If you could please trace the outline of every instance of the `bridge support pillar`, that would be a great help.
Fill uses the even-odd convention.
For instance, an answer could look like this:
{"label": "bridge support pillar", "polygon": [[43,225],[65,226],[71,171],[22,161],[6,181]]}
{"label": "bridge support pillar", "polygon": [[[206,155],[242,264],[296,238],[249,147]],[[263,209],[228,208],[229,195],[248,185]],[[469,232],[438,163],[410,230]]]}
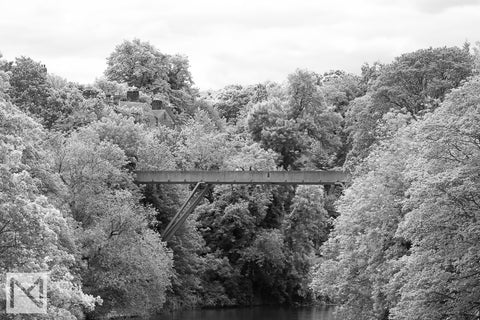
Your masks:
{"label": "bridge support pillar", "polygon": [[211,185],[206,183],[199,182],[192,191],[187,199],[179,210],[174,217],[167,226],[163,233],[162,237],[163,241],[167,242],[171,240],[171,239],[175,233],[186,220],[193,211],[198,204],[211,187]]}

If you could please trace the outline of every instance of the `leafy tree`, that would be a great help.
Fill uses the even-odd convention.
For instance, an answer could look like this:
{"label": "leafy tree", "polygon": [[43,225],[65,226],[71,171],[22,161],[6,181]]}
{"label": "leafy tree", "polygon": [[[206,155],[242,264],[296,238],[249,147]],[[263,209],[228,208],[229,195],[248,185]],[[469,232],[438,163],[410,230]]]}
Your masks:
{"label": "leafy tree", "polygon": [[139,88],[147,91],[164,92],[168,86],[167,77],[168,68],[167,67],[167,56],[160,52],[148,42],[143,42],[138,39],[131,41],[125,41],[116,47],[114,52],[107,58],[107,62],[108,66],[105,74],[110,81],[116,81],[120,83],[126,83],[130,86]]}
{"label": "leafy tree", "polygon": [[65,87],[69,84],[68,80],[60,76],[53,74],[49,73],[51,74],[47,74],[47,83],[50,88],[57,89],[57,90],[61,89]]}
{"label": "leafy tree", "polygon": [[302,255],[310,255],[320,248],[321,244],[327,240],[329,227],[330,229],[331,219],[325,209],[323,201],[324,198],[323,189],[317,186],[298,186],[295,196],[292,201],[291,211],[285,219],[284,224],[285,241],[292,251]]}
{"label": "leafy tree", "polygon": [[189,62],[187,56],[177,55],[168,56],[168,70],[167,74],[169,87],[168,94],[168,99],[173,106],[175,106],[178,113],[186,111],[193,108],[195,103],[194,99],[198,94],[197,90],[193,88],[193,82],[191,74],[189,70]]}
{"label": "leafy tree", "polygon": [[[248,304],[252,302],[256,293],[253,287],[254,283],[250,273],[252,268],[247,266],[252,259],[252,253],[250,249],[255,240],[256,236],[261,229],[260,227],[267,213],[267,207],[269,203],[269,194],[262,188],[251,186],[217,186],[214,190],[212,203],[204,205],[198,208],[199,228],[209,250],[219,259],[228,259],[227,269],[230,265],[234,269],[224,281],[223,285],[227,294],[235,303]],[[225,278],[225,273],[221,277]]]}
{"label": "leafy tree", "polygon": [[472,74],[473,60],[469,52],[463,49],[453,47],[445,48],[431,48],[417,51],[400,56],[391,64],[382,69],[382,73],[378,78],[374,90],[374,98],[378,105],[382,105],[387,110],[391,108],[400,109],[404,109],[415,117],[424,110],[438,106],[438,101],[442,101],[446,93],[453,88],[457,87],[467,78]]}
{"label": "leafy tree", "polygon": [[2,55],[0,52],[0,99],[5,99],[6,95],[9,90],[10,86],[9,80],[9,76],[6,71],[8,70],[9,64],[8,62],[2,59]]}
{"label": "leafy tree", "polygon": [[115,81],[110,81],[105,78],[105,77],[101,77],[96,79],[93,85],[94,87],[99,89],[103,91],[103,92],[106,96],[110,96],[112,97],[116,95],[121,96],[125,96],[127,92],[128,86],[125,84],[121,84]]}
{"label": "leafy tree", "polygon": [[[114,311],[118,314],[139,314],[159,310],[165,300],[166,290],[170,283],[172,257],[157,233],[152,230],[154,222],[155,211],[139,205],[140,195],[125,167],[127,161],[126,152],[136,152],[129,148],[129,141],[120,131],[115,120],[121,122],[121,117],[94,123],[72,134],[67,138],[60,139],[56,159],[58,171],[69,190],[68,199],[74,217],[82,226],[80,241],[82,248],[82,259],[87,262],[83,270],[84,282],[88,291],[104,297],[104,305],[96,310],[96,315],[104,315]],[[135,126],[132,121],[130,128],[126,127],[135,133]],[[137,125],[137,133],[142,127]],[[136,138],[133,134],[129,138]]]}
{"label": "leafy tree", "polygon": [[[63,208],[59,197],[64,187],[53,170],[50,155],[44,148],[46,134],[40,125],[12,105],[1,101],[0,106],[0,146],[2,160],[0,166],[0,208],[2,213],[0,217],[0,268],[2,281],[6,272],[50,272],[48,300],[48,313],[42,318],[49,319],[64,319],[81,318],[85,312],[93,309],[101,300],[83,292],[81,280],[76,270],[80,265],[75,254],[78,250],[74,234],[75,225],[71,222],[70,213]],[[5,294],[0,299],[4,300]]]}
{"label": "leafy tree", "polygon": [[96,120],[103,116],[105,105],[100,99],[85,99],[83,94],[79,89],[77,85],[69,83],[64,79],[53,75],[49,75],[45,66],[26,57],[19,57],[9,68],[9,80],[10,84],[8,94],[12,101],[23,110],[39,118],[42,123],[46,128],[64,131],[68,131],[78,127],[83,126]]}
{"label": "leafy tree", "polygon": [[275,160],[277,156],[272,150],[263,150],[258,143],[253,143],[249,144],[250,141],[239,138],[230,142],[236,150],[236,152],[231,152],[225,159],[222,169],[227,170],[258,171],[267,170],[274,170],[276,167]]}
{"label": "leafy tree", "polygon": [[340,135],[342,123],[342,117],[326,107],[324,98],[320,90],[318,75],[306,71],[298,70],[289,76],[289,85],[278,98],[274,97],[253,106],[248,116],[248,127],[254,141],[259,141],[265,149],[271,149],[280,154],[279,163],[284,169],[293,168],[311,167],[324,168],[332,166],[336,159],[336,154],[342,145]]}
{"label": "leafy tree", "polygon": [[183,112],[193,104],[194,97],[197,93],[192,87],[193,83],[190,72],[187,58],[180,55],[166,55],[162,53],[148,42],[143,42],[138,39],[131,41],[125,41],[116,47],[114,52],[107,59],[108,66],[105,73],[108,80],[123,83],[127,83],[130,87],[135,87],[159,99],[167,101],[174,105],[179,113]]}
{"label": "leafy tree", "polygon": [[[452,47],[424,49],[401,55],[391,64],[372,70],[365,67],[363,72],[369,77],[376,80],[370,85],[367,97],[359,98],[358,104],[354,99],[352,109],[347,112],[347,123],[352,151],[348,156],[348,162],[353,163],[363,159],[368,154],[367,150],[373,144],[380,140],[377,130],[378,125],[384,124],[384,115],[391,111],[398,111],[409,116],[413,119],[420,117],[424,113],[435,109],[450,90],[457,87],[473,73],[473,59],[468,50]],[[374,74],[373,78],[367,74]]]}
{"label": "leafy tree", "polygon": [[10,86],[9,95],[11,98],[13,103],[23,110],[39,116],[42,112],[42,107],[46,104],[46,100],[48,96],[47,70],[45,66],[39,62],[36,62],[30,58],[24,57],[16,58],[15,62],[10,69],[10,80],[9,78]]}
{"label": "leafy tree", "polygon": [[327,239],[331,224],[331,220],[324,206],[324,199],[323,190],[317,186],[299,186],[293,199],[290,207],[291,211],[285,218],[283,222],[283,232],[285,239],[286,255],[285,259],[289,268],[287,279],[288,283],[288,296],[289,302],[299,302],[307,300],[311,293],[309,288],[310,278],[309,273],[316,255],[320,247]]}
{"label": "leafy tree", "polygon": [[288,76],[288,91],[290,100],[289,104],[290,106],[291,118],[297,118],[304,114],[314,114],[319,111],[324,104],[324,98],[319,89],[320,80],[317,74],[303,70],[298,70]]}
{"label": "leafy tree", "polygon": [[371,65],[365,62],[361,67],[361,76],[362,80],[361,81],[362,85],[366,87],[367,90],[370,90],[371,88],[375,83],[376,79],[380,76],[382,69],[385,65],[379,62],[375,62]]}
{"label": "leafy tree", "polygon": [[366,158],[377,140],[376,135],[376,129],[379,116],[372,99],[371,94],[367,93],[366,95],[353,100],[346,115],[346,130],[348,133],[348,141],[350,145],[350,149],[347,158],[347,166],[356,165],[358,161]]}
{"label": "leafy tree", "polygon": [[71,122],[73,112],[78,113],[84,102],[84,98],[81,92],[75,86],[68,85],[58,89],[50,89],[44,105],[42,106],[42,110],[37,113],[43,120],[44,125],[48,128],[60,128],[66,131],[74,128],[76,124]]}
{"label": "leafy tree", "polygon": [[408,243],[405,239],[396,236],[396,230],[405,213],[401,205],[408,185],[401,175],[405,167],[405,153],[408,148],[408,143],[400,140],[391,142],[369,156],[366,165],[367,169],[355,179],[353,185],[345,191],[345,195],[340,200],[338,209],[340,215],[335,222],[335,228],[322,249],[322,258],[316,267],[312,287],[316,293],[331,298],[340,305],[336,312],[344,319],[387,319],[389,311],[395,302],[395,297],[389,297],[388,283],[398,269],[394,261],[407,253]]}
{"label": "leafy tree", "polygon": [[444,103],[415,128],[416,138],[420,152],[412,156],[410,168],[406,174],[412,182],[405,205],[410,210],[396,233],[412,242],[411,254],[402,258],[402,268],[393,281],[393,288],[399,288],[400,300],[392,311],[392,319],[422,319],[435,318],[474,319],[478,317],[480,292],[478,285],[480,280],[479,265],[479,243],[480,236],[478,219],[480,186],[480,146],[479,142],[480,126],[480,78],[476,77],[447,96]]}
{"label": "leafy tree", "polygon": [[95,223],[85,230],[81,240],[84,246],[83,257],[87,262],[87,267],[84,277],[85,286],[91,291],[103,297],[104,304],[95,310],[95,314],[124,314],[147,315],[160,310],[165,301],[167,288],[170,282],[172,263],[172,257],[159,235],[149,228],[149,219],[155,212],[135,203],[139,200],[129,192],[123,191],[118,191],[111,194],[104,195],[103,201],[95,203],[97,217]]}
{"label": "leafy tree", "polygon": [[283,303],[290,302],[288,283],[285,277],[287,273],[288,263],[287,253],[284,249],[284,236],[281,230],[277,229],[259,229],[256,233],[253,243],[243,251],[242,258],[243,265],[242,269],[246,277],[248,277],[248,283],[254,299],[267,303]]}
{"label": "leafy tree", "polygon": [[226,133],[218,131],[215,125],[205,112],[201,111],[196,113],[195,118],[190,120],[185,126],[182,131],[176,146],[176,153],[178,166],[183,169],[219,170],[222,165],[227,152],[226,140],[227,136]]}
{"label": "leafy tree", "polygon": [[362,82],[360,77],[355,75],[344,73],[346,72],[338,70],[336,71],[332,71],[323,75],[321,79],[321,90],[327,104],[335,106],[335,111],[344,116],[350,102],[356,98],[364,95],[366,91],[366,87]]}
{"label": "leafy tree", "polygon": [[[283,269],[274,270],[282,256],[271,256],[260,262],[263,244],[272,240],[272,245],[281,247],[281,243],[277,233],[264,232],[264,224],[267,214],[271,196],[269,187],[251,186],[215,186],[210,198],[211,202],[201,206],[197,209],[199,228],[209,254],[205,257],[217,263],[215,268],[209,267],[205,278],[206,282],[214,280],[219,284],[214,288],[220,295],[222,303],[250,303],[256,299],[266,299],[270,302],[274,296],[283,300],[283,290],[277,290],[281,285],[277,280],[281,279]],[[239,137],[228,141],[221,168],[229,170],[271,170],[275,168],[275,154],[270,151],[265,151],[257,144]],[[268,270],[264,268],[262,273],[260,265],[269,266]],[[263,233],[263,238],[257,235]]]}
{"label": "leafy tree", "polygon": [[189,62],[187,57],[182,55],[178,55],[169,56],[168,59],[169,66],[168,71],[168,82],[172,90],[177,91],[184,90],[188,90],[192,87],[193,83],[191,74],[189,70]]}
{"label": "leafy tree", "polygon": [[264,149],[271,149],[280,154],[279,164],[286,168],[294,164],[296,160],[300,157],[301,153],[306,147],[302,134],[299,132],[298,127],[294,120],[287,120],[287,105],[279,99],[272,99],[255,105],[248,116],[248,127],[254,141],[259,141]]}
{"label": "leafy tree", "polygon": [[334,232],[322,250],[323,256],[315,271],[312,287],[316,292],[331,298],[341,305],[337,311],[346,319],[475,319],[479,311],[478,302],[478,231],[476,215],[478,211],[478,159],[480,155],[478,146],[479,100],[477,93],[480,86],[479,78],[473,78],[461,87],[452,91],[435,111],[418,121],[406,121],[392,113],[386,115],[399,128],[397,133],[374,148],[359,172],[352,186],[346,191],[339,204],[340,217],[336,219]]}
{"label": "leafy tree", "polygon": [[240,85],[231,85],[227,86],[216,93],[215,101],[213,105],[219,112],[220,116],[224,117],[227,121],[231,121],[236,122],[236,119],[242,109],[244,109],[247,105],[252,99],[253,92],[250,91],[249,88],[245,88]]}

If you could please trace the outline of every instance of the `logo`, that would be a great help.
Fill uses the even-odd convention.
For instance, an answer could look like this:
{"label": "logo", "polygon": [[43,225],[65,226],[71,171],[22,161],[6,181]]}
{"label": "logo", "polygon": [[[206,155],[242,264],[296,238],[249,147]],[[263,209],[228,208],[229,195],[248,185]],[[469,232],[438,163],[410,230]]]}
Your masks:
{"label": "logo", "polygon": [[47,283],[48,273],[7,273],[6,278],[6,313],[20,314],[47,313]]}

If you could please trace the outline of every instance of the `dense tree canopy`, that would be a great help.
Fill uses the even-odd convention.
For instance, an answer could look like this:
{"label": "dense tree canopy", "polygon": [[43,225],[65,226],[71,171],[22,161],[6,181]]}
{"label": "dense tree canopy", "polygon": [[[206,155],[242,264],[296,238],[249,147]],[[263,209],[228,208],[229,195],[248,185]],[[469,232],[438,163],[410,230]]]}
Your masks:
{"label": "dense tree canopy", "polygon": [[422,120],[402,128],[394,138],[376,148],[368,157],[364,173],[358,176],[341,201],[339,209],[341,213],[335,224],[335,231],[323,249],[324,258],[317,268],[313,288],[320,293],[333,298],[343,306],[339,309],[344,319],[476,319],[480,309],[478,303],[479,289],[478,257],[479,165],[480,101],[478,95],[480,80],[477,76],[451,92],[434,112],[427,114]]}
{"label": "dense tree canopy", "polygon": [[[269,82],[227,86],[222,89],[199,93],[194,87],[187,56],[165,54],[147,42],[137,39],[119,44],[107,59],[105,75],[90,85],[79,85],[49,73],[45,65],[25,56],[8,62],[0,56],[0,272],[50,271],[49,309],[45,319],[76,319],[139,315],[184,308],[264,304],[305,304],[317,302],[333,302],[341,319],[415,320],[426,319],[478,319],[480,313],[479,214],[480,175],[480,87],[478,46],[430,48],[403,54],[388,64],[363,64],[360,76],[337,70],[321,73],[297,69],[281,83]],[[327,170],[345,169],[353,174],[353,181],[343,186],[214,185],[168,243],[161,240],[164,230],[194,186],[158,185],[139,186],[134,183],[134,170]],[[174,118],[174,125],[167,127],[149,122],[149,103],[158,99]],[[142,104],[119,103],[133,87],[139,90]],[[5,293],[0,290],[0,300],[5,300]]]}
{"label": "dense tree canopy", "polygon": [[337,154],[341,148],[342,116],[335,112],[327,105],[320,86],[319,77],[315,74],[305,70],[298,70],[289,76],[288,85],[279,92],[273,93],[271,97],[254,105],[248,115],[248,126],[253,139],[261,143],[264,148],[273,150],[281,155],[277,163],[285,169],[314,168],[326,169],[335,165],[337,158]]}
{"label": "dense tree canopy", "polygon": [[[85,293],[81,283],[81,278],[76,270],[79,264],[76,258],[75,229],[69,220],[68,213],[58,205],[66,188],[55,171],[49,153],[42,148],[46,133],[41,126],[8,102],[0,101],[0,144],[2,159],[0,166],[1,177],[0,188],[0,264],[1,276],[4,281],[5,272],[50,272],[50,293],[48,299],[48,319],[70,319],[82,316],[83,312],[92,310],[101,299]],[[6,296],[2,295],[2,302]]]}
{"label": "dense tree canopy", "polygon": [[396,58],[393,63],[383,66],[378,70],[370,70],[365,67],[365,76],[369,78],[372,72],[375,76],[370,81],[367,97],[359,97],[360,101],[353,100],[353,108],[347,111],[347,124],[352,150],[349,155],[350,161],[354,162],[358,159],[365,158],[371,145],[382,139],[378,131],[378,125],[384,123],[384,115],[391,111],[396,111],[410,116],[413,120],[424,113],[435,109],[450,90],[457,87],[473,73],[473,59],[468,50],[454,47],[424,49],[402,55]]}

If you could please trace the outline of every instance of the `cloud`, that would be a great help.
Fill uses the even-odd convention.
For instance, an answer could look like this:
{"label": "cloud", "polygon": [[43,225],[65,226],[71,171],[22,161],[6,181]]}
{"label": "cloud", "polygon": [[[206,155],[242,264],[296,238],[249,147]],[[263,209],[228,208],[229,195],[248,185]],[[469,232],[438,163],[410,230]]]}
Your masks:
{"label": "cloud", "polygon": [[139,0],[134,2],[123,0],[113,2],[86,0],[79,2],[52,0],[16,0],[0,7],[3,14],[0,24],[0,51],[9,59],[22,55],[27,55],[46,64],[50,71],[74,81],[87,83],[102,75],[106,66],[105,59],[124,39],[139,38],[152,44],[165,53],[182,53],[189,57],[194,80],[201,89],[218,88],[231,83],[249,84],[268,80],[283,81],[289,73],[300,67],[322,72],[332,69],[343,69],[358,73],[363,62],[383,61],[388,62],[400,54],[429,46],[460,45],[467,39],[473,42],[479,39],[475,26],[480,18],[479,0],[452,1],[448,0],[366,0],[362,1],[342,0],[328,2],[304,0],[223,1],[217,0],[196,1],[192,0],[168,1]]}
{"label": "cloud", "polygon": [[428,13],[438,13],[443,12],[449,9],[461,7],[478,5],[480,2],[479,0],[421,0],[411,0],[410,3],[418,8],[422,11]]}

